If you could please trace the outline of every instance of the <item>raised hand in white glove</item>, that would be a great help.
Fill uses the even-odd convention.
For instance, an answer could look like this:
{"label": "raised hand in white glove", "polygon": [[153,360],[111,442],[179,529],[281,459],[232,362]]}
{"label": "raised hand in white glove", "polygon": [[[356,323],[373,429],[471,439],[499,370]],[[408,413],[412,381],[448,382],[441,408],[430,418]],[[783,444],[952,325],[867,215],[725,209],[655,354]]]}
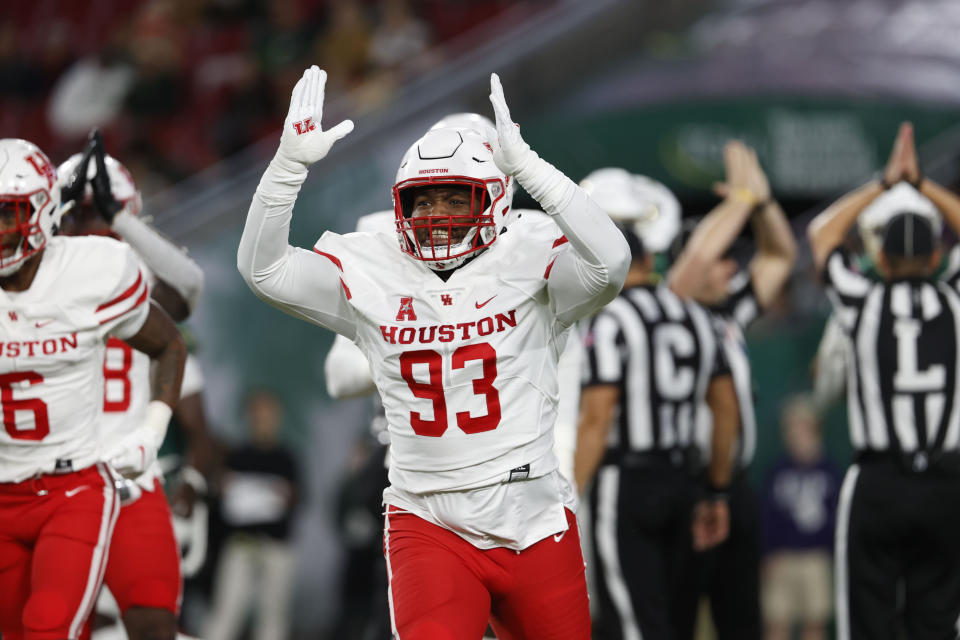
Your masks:
{"label": "raised hand in white glove", "polygon": [[528,163],[537,158],[536,154],[532,152],[530,147],[521,137],[519,127],[512,119],[503,93],[503,89],[497,73],[492,73],[490,100],[494,110],[496,125],[496,135],[491,131],[487,131],[488,141],[492,148],[495,162],[498,168],[508,175],[515,175],[525,167]]}
{"label": "raised hand in white glove", "polygon": [[298,163],[305,168],[326,156],[334,143],[352,131],[354,127],[352,120],[345,120],[324,132],[321,127],[325,91],[326,73],[314,65],[306,70],[293,89],[289,109],[285,121],[277,156],[284,160]]}
{"label": "raised hand in white glove", "polygon": [[488,141],[493,151],[494,161],[499,169],[508,175],[512,175],[541,206],[546,213],[554,215],[569,203],[578,187],[561,172],[538,156],[522,138],[518,126],[513,122],[504,97],[501,83],[497,74],[492,73],[490,99],[494,110],[496,122],[496,135],[491,131],[487,132]]}

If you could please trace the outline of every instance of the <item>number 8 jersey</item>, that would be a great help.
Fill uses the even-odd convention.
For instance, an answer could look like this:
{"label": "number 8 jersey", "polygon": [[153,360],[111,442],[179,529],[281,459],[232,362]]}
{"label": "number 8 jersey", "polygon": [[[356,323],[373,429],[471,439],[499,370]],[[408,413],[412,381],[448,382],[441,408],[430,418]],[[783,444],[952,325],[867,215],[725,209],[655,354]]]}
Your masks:
{"label": "number 8 jersey", "polygon": [[488,250],[452,273],[446,282],[423,264],[398,255],[395,236],[384,234],[325,234],[313,249],[336,264],[357,326],[355,342],[364,351],[383,401],[390,432],[391,449],[390,482],[396,488],[416,493],[474,488],[508,480],[511,470],[530,465],[523,473],[532,478],[552,472],[558,466],[552,450],[552,429],[556,419],[558,391],[557,362],[565,344],[567,328],[559,322],[548,297],[547,284],[555,258],[570,248],[556,224],[544,215],[531,213],[518,220]]}
{"label": "number 8 jersey", "polygon": [[18,482],[36,474],[79,470],[104,459],[99,434],[104,389],[103,370],[106,337],[130,338],[139,331],[149,312],[149,287],[137,257],[129,246],[106,237],[57,237],[49,239],[30,288],[21,292],[0,291],[0,402],[4,424],[0,434],[0,482]]}

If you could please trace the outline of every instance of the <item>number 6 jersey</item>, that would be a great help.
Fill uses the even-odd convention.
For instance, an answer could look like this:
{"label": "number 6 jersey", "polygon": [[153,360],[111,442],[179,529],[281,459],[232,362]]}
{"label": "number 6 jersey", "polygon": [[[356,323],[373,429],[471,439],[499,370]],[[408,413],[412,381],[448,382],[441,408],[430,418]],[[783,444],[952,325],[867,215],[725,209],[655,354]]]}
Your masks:
{"label": "number 6 jersey", "polygon": [[149,288],[134,251],[126,245],[106,237],[57,237],[50,238],[30,288],[21,292],[0,291],[0,399],[4,427],[0,434],[0,482],[17,482],[36,474],[82,469],[104,459],[98,437],[104,394],[103,368],[105,343],[108,334],[123,339],[136,335],[149,313]]}

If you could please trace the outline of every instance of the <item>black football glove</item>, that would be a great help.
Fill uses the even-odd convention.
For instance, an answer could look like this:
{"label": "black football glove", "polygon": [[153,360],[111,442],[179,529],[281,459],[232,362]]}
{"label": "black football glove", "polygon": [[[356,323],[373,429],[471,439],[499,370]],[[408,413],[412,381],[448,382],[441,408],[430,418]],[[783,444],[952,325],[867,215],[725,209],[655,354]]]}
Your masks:
{"label": "black football glove", "polygon": [[60,190],[61,206],[65,213],[83,201],[87,178],[88,167],[90,159],[94,152],[94,142],[92,138],[86,143],[80,162],[73,172],[67,177]]}
{"label": "black football glove", "polygon": [[108,224],[112,225],[114,218],[123,208],[123,204],[116,200],[112,193],[109,175],[107,171],[105,160],[105,153],[102,136],[98,129],[94,129],[89,136],[94,149],[93,153],[96,164],[96,175],[90,180],[93,191],[93,198],[96,209],[101,216]]}

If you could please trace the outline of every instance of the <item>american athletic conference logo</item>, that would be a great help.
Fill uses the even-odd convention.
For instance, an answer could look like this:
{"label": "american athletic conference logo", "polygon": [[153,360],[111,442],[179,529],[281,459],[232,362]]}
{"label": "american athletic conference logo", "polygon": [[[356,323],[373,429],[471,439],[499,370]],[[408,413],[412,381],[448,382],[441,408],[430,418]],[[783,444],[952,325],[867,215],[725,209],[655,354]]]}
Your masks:
{"label": "american athletic conference logo", "polygon": [[397,321],[416,321],[417,317],[413,307],[413,297],[401,297],[399,309],[396,318]]}

